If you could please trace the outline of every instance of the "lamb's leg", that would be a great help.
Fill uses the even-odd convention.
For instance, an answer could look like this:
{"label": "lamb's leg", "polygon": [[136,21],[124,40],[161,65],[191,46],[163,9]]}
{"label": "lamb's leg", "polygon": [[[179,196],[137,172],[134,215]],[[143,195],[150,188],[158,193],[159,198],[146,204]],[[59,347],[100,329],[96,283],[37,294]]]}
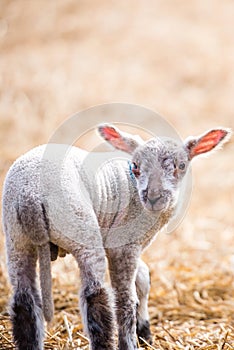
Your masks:
{"label": "lamb's leg", "polygon": [[148,298],[150,286],[150,277],[149,270],[146,264],[140,259],[139,258],[138,265],[138,266],[136,278],[136,289],[138,298],[137,315],[137,334],[139,338],[139,342],[141,343],[141,338],[145,339],[145,340],[151,344],[152,342],[152,337],[150,329],[149,317],[148,308]]}
{"label": "lamb's leg", "polygon": [[104,285],[106,267],[105,254],[103,248],[89,249],[87,248],[73,253],[77,259],[80,270],[82,286],[81,288],[80,305],[85,330],[89,337],[90,341],[91,350],[115,350],[114,331],[114,321],[113,312],[109,296],[107,290]]}
{"label": "lamb's leg", "polygon": [[137,297],[136,293],[135,282],[137,267],[137,263],[139,255],[139,248],[131,245],[131,246],[122,247],[108,250],[108,254],[109,268],[112,286],[115,292],[116,309],[116,313],[118,325],[119,350],[133,350],[137,349],[136,328],[136,313]]}
{"label": "lamb's leg", "polygon": [[8,270],[13,289],[13,296],[10,308],[10,314],[13,327],[13,335],[16,346],[18,350],[43,350],[44,326],[41,301],[39,295],[36,285],[36,271],[37,251],[36,247],[28,243],[22,244],[21,247],[13,247],[8,243],[7,248],[8,266]]}

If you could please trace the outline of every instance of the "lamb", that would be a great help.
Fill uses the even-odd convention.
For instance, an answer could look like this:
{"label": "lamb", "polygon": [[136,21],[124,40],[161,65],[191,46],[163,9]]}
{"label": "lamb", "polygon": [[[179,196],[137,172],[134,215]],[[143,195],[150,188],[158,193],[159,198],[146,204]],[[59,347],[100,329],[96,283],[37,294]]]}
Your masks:
{"label": "lamb", "polygon": [[[13,296],[10,309],[14,341],[18,350],[43,350],[44,330],[44,319],[49,322],[53,316],[53,309],[50,259],[55,260],[59,251],[72,253],[79,265],[81,280],[80,306],[85,330],[89,338],[91,350],[116,350],[115,337],[115,322],[118,326],[118,350],[137,350],[137,335],[150,342],[151,338],[148,309],[147,308],[149,289],[149,269],[140,258],[142,251],[149,245],[156,235],[172,218],[178,206],[178,195],[183,179],[188,171],[191,161],[198,156],[209,153],[227,142],[231,135],[231,130],[222,127],[210,130],[196,137],[190,137],[181,144],[171,139],[160,139],[156,137],[145,142],[139,137],[122,132],[113,125],[103,124],[98,127],[99,134],[116,149],[131,154],[131,163],[126,159],[105,162],[96,173],[91,174],[85,165],[88,154],[80,148],[49,144],[50,156],[45,156],[48,146],[39,146],[17,159],[8,172],[4,183],[3,196],[3,227],[6,238],[7,261],[9,277],[13,288]],[[115,306],[105,283],[106,260],[108,265]],[[41,296],[36,283],[36,263],[39,258]],[[91,160],[91,168],[95,164]]]}

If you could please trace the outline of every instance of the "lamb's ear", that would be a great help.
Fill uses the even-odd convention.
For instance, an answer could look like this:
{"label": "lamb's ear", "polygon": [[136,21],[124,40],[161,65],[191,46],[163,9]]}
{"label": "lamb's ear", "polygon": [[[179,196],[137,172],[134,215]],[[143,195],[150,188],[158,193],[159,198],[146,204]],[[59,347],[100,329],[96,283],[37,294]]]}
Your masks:
{"label": "lamb's ear", "polygon": [[140,145],[144,143],[144,141],[137,135],[132,135],[121,131],[114,126],[110,124],[102,124],[98,126],[98,130],[99,134],[115,148],[128,153],[132,154],[136,148]]}
{"label": "lamb's ear", "polygon": [[215,128],[217,129],[212,129],[203,134],[198,136],[199,137],[189,137],[189,138],[185,140],[185,146],[188,152],[190,160],[191,159],[195,157],[212,151],[219,148],[230,139],[232,133],[231,129],[225,128]]}

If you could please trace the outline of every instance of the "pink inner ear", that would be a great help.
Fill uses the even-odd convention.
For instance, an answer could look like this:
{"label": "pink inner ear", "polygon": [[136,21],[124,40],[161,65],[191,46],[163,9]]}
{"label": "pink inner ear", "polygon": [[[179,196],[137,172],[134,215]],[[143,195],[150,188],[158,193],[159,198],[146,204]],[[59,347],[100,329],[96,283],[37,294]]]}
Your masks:
{"label": "pink inner ear", "polygon": [[219,144],[226,135],[228,133],[224,130],[212,130],[205,135],[199,139],[197,143],[191,150],[190,156],[193,157],[200,154],[205,153],[210,151]]}
{"label": "pink inner ear", "polygon": [[118,131],[117,131],[112,127],[107,126],[101,128],[101,134],[105,139],[107,141],[113,146],[117,149],[128,152],[128,149],[126,149],[126,144],[121,136]]}
{"label": "pink inner ear", "polygon": [[102,134],[107,141],[109,141],[113,139],[117,139],[121,136],[119,134],[114,128],[110,127],[103,127],[102,130]]}

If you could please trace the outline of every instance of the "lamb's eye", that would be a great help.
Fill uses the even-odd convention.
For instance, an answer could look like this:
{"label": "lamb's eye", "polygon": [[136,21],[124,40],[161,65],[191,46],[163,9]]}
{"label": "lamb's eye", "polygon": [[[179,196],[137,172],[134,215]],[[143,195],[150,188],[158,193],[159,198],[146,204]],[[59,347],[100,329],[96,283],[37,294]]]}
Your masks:
{"label": "lamb's eye", "polygon": [[132,164],[131,170],[132,168],[132,172],[137,178],[140,174],[140,171],[138,166],[134,161]]}
{"label": "lamb's eye", "polygon": [[182,170],[186,169],[185,168],[185,163],[183,162],[182,161],[179,165],[179,169]]}
{"label": "lamb's eye", "polygon": [[166,168],[170,166],[171,164],[171,162],[169,158],[164,158],[163,160],[163,164],[164,168]]}

